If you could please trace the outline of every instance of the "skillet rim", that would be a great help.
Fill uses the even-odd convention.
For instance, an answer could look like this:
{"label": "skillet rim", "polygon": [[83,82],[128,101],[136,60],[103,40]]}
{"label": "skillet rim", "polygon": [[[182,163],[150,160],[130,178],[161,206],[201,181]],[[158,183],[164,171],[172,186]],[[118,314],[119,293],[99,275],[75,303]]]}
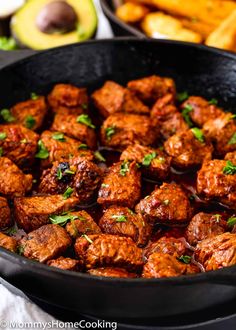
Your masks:
{"label": "skillet rim", "polygon": [[[221,279],[223,284],[236,285],[231,281],[235,279],[234,274],[228,274],[232,269],[236,270],[236,265],[216,270],[184,276],[161,278],[115,278],[91,275],[86,273],[70,271],[48,266],[47,265],[24,257],[0,247],[0,257],[12,263],[18,264],[18,266],[28,268],[27,272],[37,273],[49,277],[60,277],[69,276],[74,279],[79,278],[103,284],[112,285],[117,284],[115,285],[142,286],[148,286],[153,287],[159,284],[166,285],[184,285],[204,282],[221,284]],[[77,43],[49,49],[44,51],[40,51],[26,57],[26,58],[19,60],[0,69],[0,74],[5,71],[9,70],[28,61],[32,58],[43,56],[46,54],[55,53],[64,49],[81,47],[105,43],[106,44],[112,44],[149,43],[160,45],[173,45],[185,48],[193,48],[222,57],[228,58],[236,62],[236,54],[232,53],[216,48],[210,47],[200,44],[186,42],[167,40],[146,38],[128,37],[118,37],[120,38],[110,39],[91,40],[81,43]],[[216,281],[209,281],[216,277]]]}

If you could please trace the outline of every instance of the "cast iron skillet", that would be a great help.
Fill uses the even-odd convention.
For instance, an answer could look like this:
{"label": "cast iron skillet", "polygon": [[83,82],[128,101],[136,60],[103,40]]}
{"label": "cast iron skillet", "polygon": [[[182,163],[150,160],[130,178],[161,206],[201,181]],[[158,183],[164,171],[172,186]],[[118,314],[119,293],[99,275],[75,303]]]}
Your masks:
{"label": "cast iron skillet", "polygon": [[[54,84],[61,82],[75,84],[81,86],[88,86],[89,91],[99,87],[105,80],[112,79],[124,85],[129,80],[153,74],[170,76],[176,81],[178,90],[182,91],[186,90],[191,94],[201,95],[209,99],[215,96],[226,110],[233,111],[235,106],[236,86],[236,55],[198,45],[177,42],[128,39],[95,41],[50,50],[37,54],[6,67],[0,70],[0,91],[1,109],[15,103],[28,98],[31,92],[46,94]],[[95,277],[90,275],[58,270],[26,259],[0,248],[0,275],[5,279],[31,296],[62,307],[82,313],[100,317],[113,319],[132,318],[150,318],[174,315],[197,311],[236,299],[236,266],[211,272],[177,278],[155,279],[114,279]]]}

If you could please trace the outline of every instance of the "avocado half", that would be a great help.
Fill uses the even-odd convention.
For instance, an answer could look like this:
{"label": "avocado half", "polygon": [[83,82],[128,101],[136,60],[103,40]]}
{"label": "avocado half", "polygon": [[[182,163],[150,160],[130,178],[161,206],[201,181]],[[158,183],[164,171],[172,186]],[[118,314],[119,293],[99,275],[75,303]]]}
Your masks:
{"label": "avocado half", "polygon": [[67,0],[67,2],[74,10],[78,17],[78,26],[75,30],[61,34],[47,34],[40,31],[36,25],[36,19],[41,10],[48,4],[55,0],[28,0],[24,6],[12,17],[11,24],[11,28],[12,34],[18,43],[22,46],[36,50],[40,50],[62,46],[68,44],[84,41],[90,38],[95,34],[97,27],[97,14],[92,0]]}

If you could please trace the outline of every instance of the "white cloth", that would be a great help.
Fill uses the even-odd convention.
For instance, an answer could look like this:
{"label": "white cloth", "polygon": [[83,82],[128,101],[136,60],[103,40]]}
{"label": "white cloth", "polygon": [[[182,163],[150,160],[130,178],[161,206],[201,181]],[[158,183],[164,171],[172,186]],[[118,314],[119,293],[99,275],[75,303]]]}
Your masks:
{"label": "white cloth", "polygon": [[[0,330],[2,329],[9,330],[13,328],[10,322],[14,322],[19,323],[19,327],[22,329],[31,329],[28,327],[22,328],[22,324],[26,322],[51,322],[55,320],[52,316],[49,315],[44,312],[34,304],[28,300],[29,299],[20,292],[19,291],[20,296],[14,294],[7,289],[1,283],[0,286]],[[96,37],[98,39],[106,38],[110,38],[113,36],[111,28],[108,21],[103,14],[98,0],[94,0],[95,4],[97,8],[99,23],[97,32]],[[53,329],[58,329],[54,325]],[[4,282],[0,280],[0,283]]]}

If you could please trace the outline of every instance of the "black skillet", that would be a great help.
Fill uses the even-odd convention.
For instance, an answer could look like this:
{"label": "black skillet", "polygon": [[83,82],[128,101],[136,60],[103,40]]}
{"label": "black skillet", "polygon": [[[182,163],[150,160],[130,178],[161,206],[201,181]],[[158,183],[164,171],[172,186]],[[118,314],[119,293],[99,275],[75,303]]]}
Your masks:
{"label": "black skillet", "polygon": [[[87,86],[90,91],[100,86],[106,79],[112,79],[122,84],[132,79],[154,74],[169,76],[175,80],[179,91],[187,91],[191,94],[202,95],[208,99],[217,98],[226,110],[234,111],[236,102],[236,55],[198,45],[176,42],[127,39],[115,40],[95,41],[49,50],[17,62],[0,70],[0,91],[1,109],[28,98],[31,92],[39,94],[47,94],[53,85],[60,82],[69,83],[81,86]],[[155,279],[118,279],[94,277],[84,274],[58,270],[26,259],[0,248],[0,275],[9,282],[31,296],[49,303],[82,313],[95,316],[114,319],[133,318],[137,319],[170,316],[201,310],[231,301],[236,298],[236,266],[212,272],[177,278]]]}

